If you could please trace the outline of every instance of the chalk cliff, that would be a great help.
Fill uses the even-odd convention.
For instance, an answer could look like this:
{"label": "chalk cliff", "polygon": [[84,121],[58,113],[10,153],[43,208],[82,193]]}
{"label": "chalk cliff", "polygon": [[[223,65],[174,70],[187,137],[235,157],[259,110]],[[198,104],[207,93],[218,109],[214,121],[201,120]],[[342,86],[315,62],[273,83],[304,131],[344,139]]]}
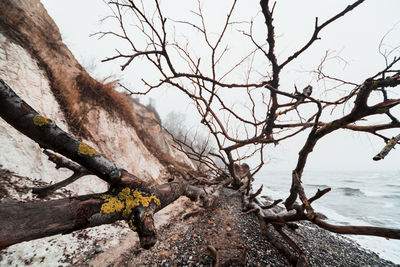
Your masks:
{"label": "chalk cliff", "polygon": [[[64,44],[57,26],[49,16],[39,0],[2,0],[0,4],[0,78],[10,85],[16,93],[37,111],[56,122],[61,128],[85,141],[108,158],[142,179],[158,184],[165,182],[169,176],[171,167],[189,169],[193,168],[192,162],[181,152],[174,148],[172,138],[161,129],[156,114],[124,95],[116,91],[114,83],[94,80],[83,68]],[[0,265],[16,265],[20,262],[49,265],[66,265],[79,263],[79,257],[90,254],[101,243],[102,249],[121,243],[127,246],[136,244],[136,235],[124,226],[120,225],[103,226],[66,235],[47,238],[23,243],[12,246],[0,254]],[[49,161],[37,144],[14,129],[0,118],[0,164],[3,171],[0,178],[0,185],[4,190],[0,192],[0,201],[35,199],[28,189],[19,194],[12,193],[11,185],[18,184],[24,188],[33,186],[39,182],[53,183],[64,179],[72,173],[67,170],[55,169],[55,165]],[[107,186],[103,181],[93,176],[87,176],[68,186],[68,194],[73,195],[107,191]],[[170,208],[171,215],[180,208],[176,205]],[[160,214],[159,225],[166,215]]]}

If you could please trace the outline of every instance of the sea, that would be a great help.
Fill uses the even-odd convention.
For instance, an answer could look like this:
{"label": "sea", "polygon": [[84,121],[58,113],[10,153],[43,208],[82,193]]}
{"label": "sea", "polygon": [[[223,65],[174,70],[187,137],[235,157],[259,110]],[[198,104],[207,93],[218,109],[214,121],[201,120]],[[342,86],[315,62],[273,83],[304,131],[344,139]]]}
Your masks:
{"label": "sea", "polygon": [[[327,216],[329,222],[341,225],[365,225],[400,229],[400,170],[374,172],[368,171],[312,171],[304,172],[302,179],[306,194],[310,197],[314,195],[318,189],[324,189],[329,187],[333,190],[312,204],[316,212],[320,212]],[[275,199],[285,198],[289,195],[289,191],[291,182],[291,171],[261,171],[255,176],[254,187],[256,191],[262,183],[264,187],[262,194],[267,195]],[[400,240],[388,240],[381,237],[377,237],[350,235],[345,236],[358,243],[363,247],[377,253],[380,257],[391,261],[400,265]]]}

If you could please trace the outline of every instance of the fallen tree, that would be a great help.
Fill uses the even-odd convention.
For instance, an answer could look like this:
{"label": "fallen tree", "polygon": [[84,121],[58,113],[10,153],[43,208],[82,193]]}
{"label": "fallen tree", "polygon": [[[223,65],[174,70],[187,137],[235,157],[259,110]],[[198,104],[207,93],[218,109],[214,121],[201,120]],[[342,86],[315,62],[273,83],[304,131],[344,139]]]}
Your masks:
{"label": "fallen tree", "polygon": [[[109,191],[99,194],[79,196],[56,200],[24,203],[18,202],[0,203],[0,213],[7,216],[1,216],[0,223],[0,248],[4,248],[16,243],[52,235],[69,233],[81,229],[114,222],[118,220],[126,220],[131,229],[138,232],[141,246],[148,249],[156,243],[156,233],[152,215],[183,195],[193,200],[201,199],[206,205],[212,203],[212,196],[207,195],[206,191],[190,185],[184,181],[175,181],[158,186],[152,186],[109,161],[94,149],[60,129],[53,121],[40,115],[24,101],[16,95],[4,81],[0,79],[0,116],[11,125],[39,144],[52,161],[59,167],[69,168],[74,171],[73,175],[64,181],[47,187],[35,188],[33,192],[43,197],[85,175],[93,173],[111,185]],[[302,220],[308,220],[329,231],[345,234],[355,234],[381,236],[388,238],[400,239],[400,230],[376,227],[356,226],[337,226],[324,222],[324,218],[315,212],[311,218],[306,207],[329,191],[329,188],[318,192],[314,197],[302,200],[303,204],[292,204],[293,213],[290,209],[286,213],[271,211],[281,200],[266,206],[255,198],[261,193],[261,189],[254,193],[251,190],[251,182],[247,179],[247,193],[242,196],[247,212],[257,212],[260,219],[261,228],[265,230],[265,224],[272,224],[281,235],[287,238],[287,243],[300,253],[294,242],[290,240],[280,228],[285,224]],[[302,257],[296,257],[279,242],[275,240],[269,240],[293,263],[307,265],[307,260]],[[249,171],[248,167],[236,166],[236,174],[243,182]],[[293,176],[300,194],[305,194],[294,171]],[[47,151],[50,150],[59,153],[80,164],[80,165]]]}
{"label": "fallen tree", "polygon": [[[283,227],[296,228],[293,222],[306,220],[330,231],[345,234],[356,234],[380,236],[388,238],[400,239],[400,230],[377,227],[355,226],[337,226],[326,222],[324,216],[313,210],[312,203],[330,191],[329,187],[318,191],[312,198],[307,196],[302,185],[302,176],[309,155],[322,138],[339,129],[370,133],[382,139],[388,144],[374,159],[383,159],[398,142],[398,137],[390,139],[379,131],[400,128],[399,120],[390,111],[400,103],[398,98],[390,99],[388,89],[400,85],[400,72],[394,68],[400,58],[393,58],[382,71],[357,84],[335,79],[340,83],[352,88],[343,96],[335,100],[313,97],[312,86],[307,86],[300,92],[280,87],[281,71],[290,63],[310,48],[324,28],[359,6],[364,0],[356,1],[321,24],[316,19],[314,32],[309,41],[291,56],[279,62],[275,50],[275,33],[273,18],[275,4],[262,0],[260,6],[267,30],[266,44],[257,44],[252,33],[253,22],[248,32],[243,32],[243,37],[250,38],[256,49],[244,58],[227,73],[218,73],[218,65],[228,49],[219,50],[227,28],[235,24],[231,20],[237,1],[233,2],[216,43],[211,41],[206,26],[186,21],[178,24],[188,25],[200,32],[211,54],[211,68],[207,69],[178,42],[170,41],[166,26],[168,19],[163,16],[162,9],[158,1],[154,1],[155,12],[145,12],[145,5],[139,5],[132,1],[117,1],[109,3],[114,7],[114,17],[120,24],[123,35],[107,32],[99,34],[116,36],[130,43],[133,54],[120,53],[105,60],[127,59],[122,66],[123,70],[138,57],[144,57],[159,71],[160,82],[154,85],[146,82],[147,92],[164,85],[172,86],[184,93],[193,101],[201,117],[201,123],[207,127],[219,150],[205,157],[201,154],[197,155],[215,174],[208,180],[200,179],[199,183],[211,185],[215,191],[222,187],[231,187],[243,195],[244,211],[257,214],[264,234],[293,264],[307,265],[307,260],[300,249],[285,233]],[[108,183],[110,188],[107,192],[42,202],[24,203],[0,203],[0,213],[8,215],[0,217],[0,249],[16,243],[46,236],[70,232],[119,220],[127,220],[131,229],[138,232],[141,246],[149,248],[157,241],[152,215],[184,194],[194,200],[200,199],[207,205],[213,198],[204,191],[181,180],[174,181],[158,186],[152,186],[108,160],[94,149],[59,128],[49,119],[39,114],[15,94],[7,84],[0,81],[0,116],[12,126],[39,144],[52,161],[59,167],[69,168],[75,173],[65,181],[51,186],[33,189],[36,194],[43,196],[87,174],[94,174]],[[264,148],[276,144],[308,130],[308,134],[291,175],[292,183],[289,197],[284,200],[260,201],[261,188],[254,193],[251,183],[254,176],[264,165]],[[241,83],[224,78],[251,56],[265,56],[271,70],[257,82],[249,80]],[[246,117],[238,110],[226,105],[223,90],[242,90],[250,104],[249,113]],[[147,45],[142,48],[130,39],[125,28],[124,17],[129,10],[138,21],[139,30],[147,39]],[[351,110],[332,120],[322,121],[325,112],[345,105],[351,105]],[[188,71],[183,71],[175,63],[172,50],[179,53],[188,65]],[[390,120],[386,123],[365,125],[371,115],[377,115]],[[260,163],[254,169],[240,163],[257,154]],[[275,229],[292,249],[274,239],[268,232]],[[371,105],[369,101],[374,90],[383,94],[383,99]],[[240,124],[240,133],[223,118],[232,118]],[[296,118],[296,122],[284,123],[279,119],[290,115]],[[186,144],[182,149],[196,158],[196,151]],[[255,109],[258,104],[266,111],[261,119]],[[203,21],[204,17],[199,4],[199,11],[194,13]],[[326,79],[331,79],[319,69],[317,74]],[[261,104],[254,99],[262,96]],[[216,157],[224,166],[215,163]],[[278,206],[283,201],[285,208]],[[217,262],[219,253],[214,253]],[[156,14],[152,18],[146,14]],[[66,157],[59,157],[54,152]],[[203,73],[211,73],[210,77]],[[356,125],[362,121],[364,125]]]}
{"label": "fallen tree", "polygon": [[156,233],[152,215],[184,194],[195,201],[200,198],[207,199],[204,191],[188,184],[184,181],[175,181],[158,186],[153,186],[114,164],[88,145],[80,141],[62,130],[51,120],[42,116],[15,94],[12,90],[4,81],[0,79],[0,116],[11,125],[39,144],[42,148],[59,153],[76,162],[74,163],[50,152],[46,152],[53,161],[57,163],[58,167],[64,167],[73,170],[74,174],[67,180],[46,188],[33,189],[38,195],[45,196],[60,187],[64,186],[85,175],[94,174],[105,181],[110,185],[110,190],[102,194],[96,194],[49,201],[26,203],[0,203],[0,218],[0,248],[2,249],[16,243],[52,235],[72,232],[81,229],[114,222],[118,220],[127,220],[131,229],[139,233],[141,247],[150,248],[156,241]]}
{"label": "fallen tree", "polygon": [[[329,89],[322,90],[306,84],[303,90],[284,88],[280,85],[283,71],[312,47],[326,28],[366,2],[365,0],[357,0],[321,23],[317,16],[310,38],[289,56],[281,59],[277,52],[274,13],[279,3],[267,0],[261,0],[258,14],[244,22],[240,15],[239,1],[233,0],[218,25],[209,26],[204,6],[198,0],[195,9],[190,11],[190,19],[185,20],[168,17],[168,6],[157,0],[151,2],[118,0],[109,2],[113,12],[109,18],[120,25],[119,31],[105,31],[97,33],[100,38],[107,36],[118,39],[130,49],[118,49],[116,54],[104,59],[103,62],[120,60],[122,72],[140,58],[150,64],[155,69],[150,80],[142,78],[145,90],[130,93],[147,94],[156,89],[171,87],[183,93],[196,107],[201,122],[208,130],[218,149],[218,153],[212,153],[206,157],[189,144],[182,142],[181,148],[192,158],[197,158],[214,171],[217,177],[229,177],[225,184],[237,189],[243,196],[247,212],[257,212],[262,229],[266,229],[265,225],[272,224],[294,250],[301,254],[298,247],[282,232],[282,226],[294,221],[307,220],[323,228],[336,233],[370,235],[399,239],[400,230],[359,226],[340,226],[327,223],[322,215],[314,211],[311,203],[329,192],[330,188],[321,189],[311,198],[306,195],[302,183],[302,177],[309,155],[321,139],[340,129],[370,134],[383,140],[387,146],[372,159],[377,160],[383,159],[399,141],[399,136],[388,138],[383,131],[400,128],[400,122],[393,111],[400,101],[389,89],[400,85],[399,56],[393,56],[398,50],[398,46],[387,50],[382,48],[382,40],[379,49],[387,64],[382,70],[358,83],[352,82],[325,74],[324,67],[330,55],[327,51],[316,71],[317,80],[333,82],[332,89],[341,87],[345,93],[339,97],[329,95]],[[261,203],[257,198],[262,188],[254,193],[250,183],[265,163],[264,152],[266,147],[274,146],[309,130],[303,146],[299,151],[297,163],[291,174],[290,195],[285,199]],[[258,157],[258,165],[248,169],[245,175],[238,175],[236,166],[248,159]],[[243,105],[229,104],[231,92],[240,95]],[[296,256],[277,243],[278,248],[293,262],[297,262]],[[243,45],[237,48],[230,41],[237,37]],[[277,213],[276,204],[284,202],[285,209]],[[381,124],[369,118],[373,116],[380,116]],[[215,164],[215,158],[224,163],[224,168]],[[191,39],[189,32],[201,37]],[[377,91],[382,97],[370,96]],[[306,258],[298,264],[307,264]],[[158,73],[158,79],[154,80],[154,73]],[[344,112],[334,112],[340,107]],[[261,20],[258,16],[262,17],[264,25],[260,25]],[[317,97],[316,91],[324,92]],[[241,33],[240,38],[234,33]]]}

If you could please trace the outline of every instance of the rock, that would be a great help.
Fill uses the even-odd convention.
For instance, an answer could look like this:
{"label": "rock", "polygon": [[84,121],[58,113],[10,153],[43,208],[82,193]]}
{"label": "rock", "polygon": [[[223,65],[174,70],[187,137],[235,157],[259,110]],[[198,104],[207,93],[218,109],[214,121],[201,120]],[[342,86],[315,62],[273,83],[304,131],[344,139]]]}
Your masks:
{"label": "rock", "polygon": [[159,257],[163,257],[168,258],[172,255],[172,252],[171,251],[163,250],[165,251],[160,251],[158,254]]}
{"label": "rock", "polygon": [[170,239],[174,241],[175,241],[181,238],[177,235],[173,235],[173,237],[172,235]]}

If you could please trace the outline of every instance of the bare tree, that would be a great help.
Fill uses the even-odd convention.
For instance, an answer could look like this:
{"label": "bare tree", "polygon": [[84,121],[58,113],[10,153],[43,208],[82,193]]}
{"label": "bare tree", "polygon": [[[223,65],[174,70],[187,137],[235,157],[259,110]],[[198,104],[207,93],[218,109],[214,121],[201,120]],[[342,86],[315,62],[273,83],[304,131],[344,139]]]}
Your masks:
{"label": "bare tree", "polygon": [[[99,32],[100,37],[110,35],[125,41],[130,47],[125,53],[118,49],[115,55],[103,61],[124,60],[121,66],[123,71],[137,59],[142,58],[156,70],[157,79],[143,81],[146,88],[138,94],[145,94],[157,88],[167,86],[175,88],[185,94],[194,104],[201,118],[200,122],[206,127],[216,143],[218,150],[213,156],[223,162],[225,167],[218,170],[223,179],[213,190],[229,185],[243,194],[243,201],[249,212],[257,212],[261,226],[272,225],[301,257],[295,255],[270,239],[293,263],[307,265],[307,261],[298,247],[280,228],[295,221],[307,220],[329,231],[345,234],[372,235],[400,239],[400,230],[378,227],[356,226],[340,226],[327,223],[320,214],[314,211],[312,203],[330,191],[329,187],[317,191],[313,197],[306,196],[302,184],[302,175],[309,155],[322,138],[340,129],[369,133],[382,139],[387,146],[373,159],[382,159],[399,141],[398,136],[391,139],[382,134],[383,130],[399,128],[400,122],[391,112],[400,102],[388,89],[400,85],[399,58],[387,54],[387,64],[383,70],[357,84],[331,77],[319,69],[318,73],[322,79],[331,79],[348,90],[341,97],[314,97],[316,89],[310,85],[301,90],[284,88],[280,84],[282,71],[311,47],[325,28],[362,4],[366,0],[358,0],[322,23],[316,18],[313,33],[307,42],[288,57],[282,59],[277,56],[274,11],[276,4],[266,0],[260,0],[260,10],[266,35],[261,38],[254,32],[255,19],[251,18],[246,22],[234,20],[238,1],[233,0],[216,35],[209,29],[199,0],[196,10],[192,11],[193,20],[184,21],[167,18],[159,1],[147,1],[122,0],[108,2],[113,12],[110,18],[116,20],[121,28],[118,32]],[[181,195],[208,200],[205,192],[182,181],[175,181],[157,187],[153,187],[107,160],[96,151],[61,130],[50,120],[41,116],[18,97],[5,83],[0,82],[0,116],[13,126],[45,148],[60,154],[81,165],[77,166],[69,161],[65,162],[50,154],[52,159],[62,166],[74,170],[72,180],[87,173],[95,174],[110,184],[110,190],[106,193],[45,202],[29,203],[0,203],[0,211],[12,215],[7,219],[0,219],[0,247],[5,247],[18,242],[106,223],[121,219],[128,220],[132,229],[138,231],[142,246],[149,247],[156,241],[152,215]],[[292,183],[288,199],[262,203],[257,197],[261,192],[261,188],[255,192],[251,188],[252,177],[264,166],[265,147],[274,146],[303,132],[308,133],[291,175]],[[252,43],[252,48],[234,64],[222,64],[230,55],[228,32],[232,29],[237,29],[242,41]],[[195,45],[203,45],[208,52],[206,56],[199,56],[194,53],[189,40],[174,32],[180,28],[194,30],[202,39]],[[242,162],[251,157],[258,157],[258,164],[252,168]],[[384,96],[370,105],[371,95],[375,90]],[[341,107],[345,112],[333,118],[326,115]],[[373,115],[379,115],[385,123],[377,124],[368,119]],[[243,102],[231,103],[231,94],[238,96]],[[238,71],[247,70],[243,79],[238,79]],[[279,202],[284,202],[286,210],[279,210]],[[255,62],[264,64],[262,69],[255,66]],[[52,189],[41,188],[41,194]],[[61,217],[52,217],[56,212]],[[10,239],[10,232],[16,235]],[[50,221],[54,227],[48,227]]]}
{"label": "bare tree", "polygon": [[165,129],[173,136],[177,139],[182,141],[185,139],[185,135],[189,132],[186,126],[186,118],[185,114],[180,113],[172,111],[170,112],[169,112],[164,120],[162,120],[162,124]]}
{"label": "bare tree", "polygon": [[[224,164],[219,159],[216,155],[216,149],[210,134],[205,134],[203,129],[199,127],[190,129],[188,128],[185,114],[173,111],[167,114],[166,118],[162,123],[163,127],[171,136],[176,143],[175,148],[184,153],[190,158],[195,165],[199,175],[204,177],[206,179],[200,179],[203,183],[210,184],[218,183],[218,181],[212,181],[212,178],[219,177],[226,172]],[[192,177],[199,180],[199,177]]]}
{"label": "bare tree", "polygon": [[[227,166],[225,174],[231,186],[245,193],[244,201],[249,210],[258,212],[261,224],[272,224],[277,228],[281,224],[293,221],[308,220],[327,230],[344,234],[360,234],[399,238],[400,230],[373,227],[339,226],[329,224],[312,208],[312,202],[329,192],[329,188],[320,190],[311,198],[306,195],[302,183],[302,176],[308,157],[320,139],[340,129],[369,133],[382,139],[387,146],[373,159],[380,160],[400,141],[398,136],[391,139],[383,134],[384,130],[399,128],[400,123],[391,110],[399,104],[400,100],[387,89],[400,85],[400,73],[397,67],[400,57],[392,56],[398,52],[398,48],[383,52],[387,67],[358,84],[324,74],[323,69],[327,54],[316,72],[321,80],[329,80],[346,92],[339,97],[325,93],[325,97],[316,97],[314,91],[322,91],[310,85],[305,86],[303,90],[284,88],[280,85],[282,71],[294,61],[299,59],[320,39],[319,34],[327,27],[363,4],[365,0],[355,1],[325,21],[315,20],[314,30],[307,42],[286,58],[279,58],[276,52],[276,37],[274,19],[274,11],[278,2],[260,0],[260,14],[264,21],[265,35],[261,37],[255,31],[256,18],[250,18],[246,21],[236,20],[238,0],[232,0],[230,8],[222,15],[223,23],[209,28],[200,1],[197,1],[197,9],[190,12],[191,18],[187,20],[170,19],[165,13],[167,3],[156,0],[152,1],[117,0],[108,2],[113,12],[109,19],[113,19],[121,26],[118,32],[98,32],[99,37],[111,35],[125,42],[130,48],[124,52],[118,49],[116,54],[102,61],[122,60],[121,71],[140,58],[158,72],[158,79],[143,80],[145,89],[137,94],[146,94],[157,88],[173,87],[185,94],[197,108],[201,123],[207,127],[219,150],[216,156]],[[264,148],[278,144],[303,132],[308,132],[291,175],[292,183],[289,196],[284,202],[286,211],[278,215],[271,210],[280,200],[266,205],[260,203],[256,197],[262,190],[253,193],[251,189],[251,179],[264,165]],[[230,62],[231,32],[241,33],[240,43],[250,42],[253,46],[235,63]],[[238,175],[237,170],[240,163],[251,157],[258,157],[259,163],[245,175]],[[194,31],[199,38],[193,44],[189,38],[180,35],[180,31]],[[232,94],[242,99],[244,104],[231,103]],[[372,115],[379,115],[383,123],[375,123],[370,119]],[[371,96],[371,92],[382,92],[382,99],[377,100]],[[248,70],[240,78],[238,72]],[[194,50],[195,46],[202,46],[201,50]],[[343,113],[335,112],[339,108]]]}

